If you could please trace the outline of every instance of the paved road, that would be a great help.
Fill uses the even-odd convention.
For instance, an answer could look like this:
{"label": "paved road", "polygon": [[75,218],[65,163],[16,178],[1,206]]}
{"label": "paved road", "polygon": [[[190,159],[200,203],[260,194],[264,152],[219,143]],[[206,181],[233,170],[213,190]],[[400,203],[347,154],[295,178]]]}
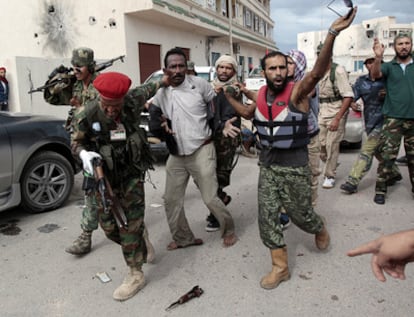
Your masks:
{"label": "paved road", "polygon": [[[150,175],[154,186],[146,183],[147,197],[146,221],[156,252],[156,262],[143,267],[149,284],[137,295],[123,304],[112,300],[112,292],[121,282],[127,271],[119,247],[105,238],[101,230],[93,235],[93,252],[83,257],[72,257],[63,250],[78,235],[82,198],[80,190],[74,192],[68,205],[54,212],[29,216],[17,209],[0,214],[0,264],[1,272],[0,295],[0,316],[216,316],[412,316],[414,311],[413,297],[414,265],[407,267],[407,281],[388,280],[385,284],[376,281],[371,274],[368,256],[352,259],[344,256],[347,249],[383,234],[414,227],[413,204],[406,167],[402,168],[404,180],[390,190],[390,195],[384,207],[374,204],[372,198],[376,171],[372,170],[360,186],[360,192],[351,196],[340,193],[339,186],[330,190],[320,190],[319,204],[317,210],[327,218],[333,244],[327,253],[317,252],[312,236],[302,232],[293,225],[286,231],[291,279],[272,291],[262,290],[259,285],[260,278],[271,268],[269,252],[262,244],[258,236],[256,191],[258,168],[255,159],[240,157],[233,179],[234,185],[229,191],[233,198],[230,208],[235,220],[240,241],[232,248],[222,248],[219,233],[206,233],[204,229],[207,212],[194,185],[189,186],[185,204],[188,218],[196,235],[205,241],[204,246],[172,251],[165,250],[170,238],[161,199],[164,182],[164,168],[162,164]],[[168,312],[163,309],[197,284],[206,291],[202,296]],[[341,154],[337,180],[341,184],[355,157],[355,150]],[[105,271],[113,279],[108,284],[101,283],[94,274]],[[22,230],[15,235],[3,234],[15,224],[15,231]]]}

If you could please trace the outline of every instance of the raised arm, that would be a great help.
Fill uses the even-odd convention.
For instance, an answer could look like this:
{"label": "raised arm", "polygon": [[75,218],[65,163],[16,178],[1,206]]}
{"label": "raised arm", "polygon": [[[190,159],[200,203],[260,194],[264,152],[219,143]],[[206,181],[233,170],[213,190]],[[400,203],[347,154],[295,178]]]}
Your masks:
{"label": "raised arm", "polygon": [[357,7],[354,7],[350,16],[347,19],[346,16],[340,17],[332,23],[327,35],[321,51],[312,70],[306,74],[302,81],[298,82],[293,91],[292,96],[292,101],[300,111],[308,112],[309,104],[305,101],[308,95],[315,87],[319,81],[324,75],[332,57],[332,52],[335,39],[338,34],[343,30],[349,27],[354,19],[357,12]]}
{"label": "raised arm", "polygon": [[231,93],[224,91],[225,95],[227,99],[231,105],[240,116],[246,119],[250,119],[253,118],[256,107],[256,103],[253,101],[250,105],[246,105],[241,102],[233,97]]}
{"label": "raised arm", "polygon": [[373,64],[371,70],[371,76],[376,79],[381,78],[382,76],[381,67],[381,63],[383,58],[384,50],[385,50],[384,45],[379,42],[378,37],[374,39],[373,49],[375,56],[376,56]]}

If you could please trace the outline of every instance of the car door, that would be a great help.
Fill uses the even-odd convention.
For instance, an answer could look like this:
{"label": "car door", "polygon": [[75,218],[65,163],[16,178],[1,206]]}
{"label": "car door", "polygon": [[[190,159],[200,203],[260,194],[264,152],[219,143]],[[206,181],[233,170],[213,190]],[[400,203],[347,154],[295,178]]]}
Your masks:
{"label": "car door", "polygon": [[11,189],[12,175],[13,175],[12,170],[12,158],[10,142],[9,136],[6,127],[6,122],[7,116],[0,114],[0,154],[1,152],[0,159],[0,200],[6,196],[7,196]]}

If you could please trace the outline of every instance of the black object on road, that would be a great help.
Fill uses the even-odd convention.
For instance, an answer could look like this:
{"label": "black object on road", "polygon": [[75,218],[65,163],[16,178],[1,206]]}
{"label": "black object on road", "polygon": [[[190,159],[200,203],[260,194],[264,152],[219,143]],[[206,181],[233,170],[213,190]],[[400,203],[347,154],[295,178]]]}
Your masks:
{"label": "black object on road", "polygon": [[188,292],[182,296],[175,302],[165,309],[167,311],[179,305],[183,304],[191,299],[196,297],[200,297],[204,292],[203,289],[201,289],[198,285],[196,286],[195,286]]}

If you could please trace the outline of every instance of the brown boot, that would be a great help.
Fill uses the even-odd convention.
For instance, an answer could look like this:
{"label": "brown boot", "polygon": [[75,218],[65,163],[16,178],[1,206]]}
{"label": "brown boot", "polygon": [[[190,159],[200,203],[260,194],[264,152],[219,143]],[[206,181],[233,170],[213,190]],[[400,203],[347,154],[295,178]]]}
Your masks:
{"label": "brown boot", "polygon": [[91,241],[92,231],[86,231],[84,230],[78,238],[74,241],[72,245],[66,248],[65,251],[71,254],[76,255],[83,255],[89,253],[91,250]]}
{"label": "brown boot", "polygon": [[149,239],[149,236],[147,228],[144,229],[143,237],[146,245],[147,251],[147,260],[146,258],[147,263],[151,263],[154,261],[155,257],[155,251],[153,246]]}
{"label": "brown boot", "polygon": [[277,287],[281,281],[287,281],[290,277],[288,266],[288,260],[287,247],[282,248],[270,250],[271,254],[272,262],[272,271],[268,274],[262,278],[260,284],[262,288],[267,289],[273,289]]}
{"label": "brown boot", "polygon": [[326,221],[322,216],[323,223],[323,227],[320,233],[315,234],[315,241],[316,245],[319,250],[326,250],[328,247],[330,243],[330,236],[326,228]]}
{"label": "brown boot", "polygon": [[132,297],[140,290],[145,286],[145,278],[141,268],[130,267],[130,271],[127,276],[124,280],[122,284],[115,290],[113,294],[113,298],[118,301],[124,301]]}

